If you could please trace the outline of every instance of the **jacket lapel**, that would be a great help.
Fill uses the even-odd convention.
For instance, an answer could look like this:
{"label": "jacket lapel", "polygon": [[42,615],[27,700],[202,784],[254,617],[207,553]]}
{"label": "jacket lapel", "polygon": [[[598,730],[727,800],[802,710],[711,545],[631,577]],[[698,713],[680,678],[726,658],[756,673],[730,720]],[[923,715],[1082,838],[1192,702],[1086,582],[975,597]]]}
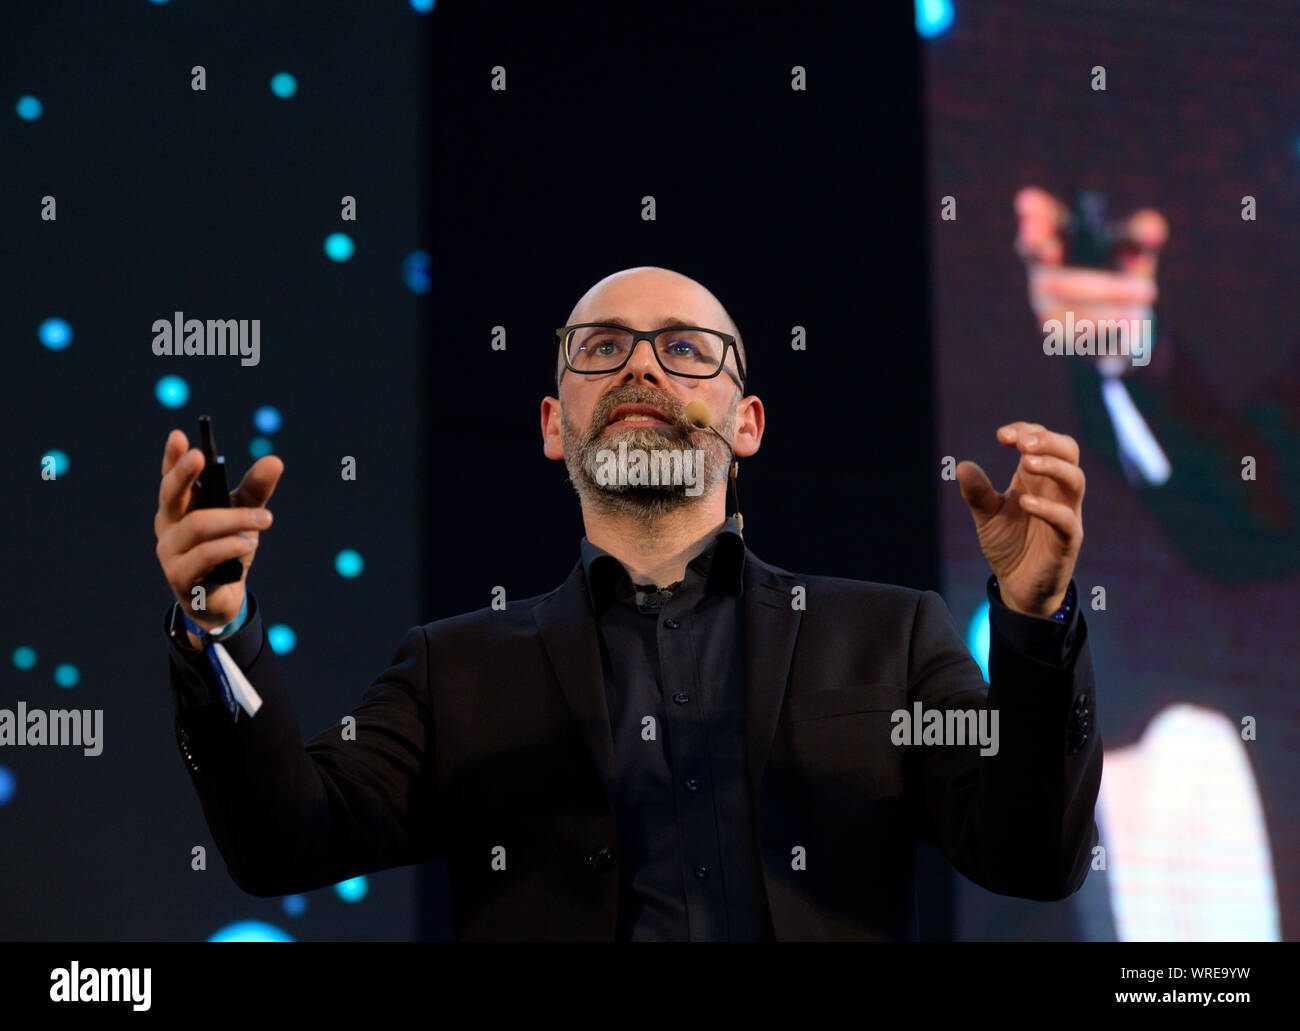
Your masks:
{"label": "jacket lapel", "polygon": [[745,563],[743,600],[744,620],[746,765],[751,802],[756,808],[762,774],[767,761],[784,698],[802,611],[794,608],[793,588],[800,584],[793,575],[763,563],[747,550]]}
{"label": "jacket lapel", "polygon": [[611,802],[616,796],[615,762],[596,622],[590,605],[582,563],[578,562],[564,584],[536,607],[536,618],[543,643],[568,704],[578,723]]}

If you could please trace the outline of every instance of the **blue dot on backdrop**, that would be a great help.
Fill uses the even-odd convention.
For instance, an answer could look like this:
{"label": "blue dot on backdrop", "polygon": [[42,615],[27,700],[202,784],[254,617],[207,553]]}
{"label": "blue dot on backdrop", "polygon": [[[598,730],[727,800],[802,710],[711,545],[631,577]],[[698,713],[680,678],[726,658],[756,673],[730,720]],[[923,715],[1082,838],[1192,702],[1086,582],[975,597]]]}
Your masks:
{"label": "blue dot on backdrop", "polygon": [[284,99],[292,97],[297,92],[297,82],[293,75],[285,72],[280,72],[273,76],[270,84],[272,92],[278,97]]}
{"label": "blue dot on backdrop", "polygon": [[968,626],[966,641],[968,648],[979,666],[986,682],[989,681],[988,661],[990,646],[990,631],[989,604],[986,599],[975,611]]}
{"label": "blue dot on backdrop", "polygon": [[9,803],[16,794],[17,784],[14,774],[6,766],[0,766],[0,805],[5,805]]}
{"label": "blue dot on backdrop", "polygon": [[414,251],[404,259],[402,271],[404,282],[411,291],[418,294],[428,293],[431,289],[431,257],[427,251]]}
{"label": "blue dot on backdrop", "polygon": [[364,899],[368,892],[368,880],[364,875],[340,882],[334,886],[335,893],[346,903],[356,903]]}
{"label": "blue dot on backdrop", "polygon": [[296,634],[287,624],[274,624],[267,631],[268,640],[275,654],[286,654],[292,651],[296,645]]}
{"label": "blue dot on backdrop", "polygon": [[360,575],[364,567],[363,557],[356,551],[352,549],[344,549],[337,554],[335,561],[336,571],[345,578],[354,578]]}
{"label": "blue dot on backdrop", "polygon": [[40,117],[43,108],[40,100],[33,96],[25,95],[16,102],[15,109],[19,117],[28,121],[33,121]]}
{"label": "blue dot on backdrop", "polygon": [[249,450],[251,456],[255,461],[273,452],[273,446],[272,441],[265,437],[255,437],[250,441]]}
{"label": "blue dot on backdrop", "polygon": [[262,921],[248,920],[230,924],[220,929],[206,940],[210,942],[292,942],[296,940],[283,929]]}
{"label": "blue dot on backdrop", "polygon": [[73,333],[69,323],[62,318],[52,317],[44,320],[39,326],[38,335],[43,345],[49,350],[56,351],[66,349],[72,341]]}
{"label": "blue dot on backdrop", "polygon": [[328,257],[337,262],[347,261],[354,253],[354,243],[348,235],[343,233],[331,233],[324,242],[324,250]]}
{"label": "blue dot on backdrop", "polygon": [[190,390],[186,381],[181,376],[169,375],[159,379],[155,387],[155,395],[160,404],[167,408],[173,409],[182,407],[189,400]]}
{"label": "blue dot on backdrop", "polygon": [[286,914],[292,917],[297,917],[303,915],[307,908],[307,903],[306,898],[302,895],[288,895],[283,900],[283,908]]}
{"label": "blue dot on backdrop", "polygon": [[435,5],[434,0],[410,0],[410,6],[416,13],[425,14],[430,13],[433,9]]}
{"label": "blue dot on backdrop", "polygon": [[73,665],[64,663],[58,666],[55,671],[54,676],[55,682],[61,687],[66,688],[70,688],[76,685],[79,680],[79,670]]}
{"label": "blue dot on backdrop", "polygon": [[68,455],[63,451],[56,449],[52,449],[43,453],[41,465],[44,466],[46,457],[53,460],[53,471],[56,478],[63,476],[68,470],[70,462]]}
{"label": "blue dot on backdrop", "polygon": [[932,38],[941,34],[951,27],[954,16],[952,0],[915,0],[915,21],[918,34],[925,38]]}
{"label": "blue dot on backdrop", "polygon": [[34,649],[28,646],[19,646],[13,653],[12,659],[15,666],[19,669],[26,670],[34,667],[37,660],[37,654]]}
{"label": "blue dot on backdrop", "polygon": [[254,414],[253,419],[254,425],[261,433],[270,435],[278,432],[282,425],[282,415],[276,407],[267,405],[258,408]]}

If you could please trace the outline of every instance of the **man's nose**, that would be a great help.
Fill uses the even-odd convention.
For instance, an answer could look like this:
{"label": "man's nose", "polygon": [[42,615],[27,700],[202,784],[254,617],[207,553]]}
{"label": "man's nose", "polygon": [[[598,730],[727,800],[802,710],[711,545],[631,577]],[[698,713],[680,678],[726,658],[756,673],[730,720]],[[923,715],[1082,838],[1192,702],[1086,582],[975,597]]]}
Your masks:
{"label": "man's nose", "polygon": [[642,381],[660,385],[663,380],[663,372],[654,353],[653,341],[649,339],[634,341],[632,353],[623,371],[623,382]]}

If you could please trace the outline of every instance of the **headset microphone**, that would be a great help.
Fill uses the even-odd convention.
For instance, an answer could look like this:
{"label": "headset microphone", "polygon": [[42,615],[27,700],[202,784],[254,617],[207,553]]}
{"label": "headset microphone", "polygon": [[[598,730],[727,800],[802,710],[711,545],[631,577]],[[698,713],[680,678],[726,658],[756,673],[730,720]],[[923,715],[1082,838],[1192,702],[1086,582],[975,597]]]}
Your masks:
{"label": "headset microphone", "polygon": [[735,510],[734,516],[738,529],[743,539],[743,518],[739,510],[736,481],[738,474],[738,461],[731,443],[713,426],[713,418],[711,410],[704,401],[697,399],[688,403],[685,409],[686,419],[696,428],[709,430],[726,445],[731,456],[729,479]]}

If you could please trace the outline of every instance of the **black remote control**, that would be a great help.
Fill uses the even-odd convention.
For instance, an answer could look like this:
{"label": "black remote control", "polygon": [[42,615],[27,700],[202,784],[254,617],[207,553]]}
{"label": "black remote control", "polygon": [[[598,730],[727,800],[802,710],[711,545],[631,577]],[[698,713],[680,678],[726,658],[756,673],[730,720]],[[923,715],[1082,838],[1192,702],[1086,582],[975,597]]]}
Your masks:
{"label": "black remote control", "polygon": [[[201,447],[205,460],[204,468],[193,485],[191,509],[232,507],[224,457],[217,454],[210,416],[203,415],[199,418],[200,425]],[[206,577],[207,582],[223,584],[240,581],[244,567],[240,559],[232,558],[217,565]]]}

